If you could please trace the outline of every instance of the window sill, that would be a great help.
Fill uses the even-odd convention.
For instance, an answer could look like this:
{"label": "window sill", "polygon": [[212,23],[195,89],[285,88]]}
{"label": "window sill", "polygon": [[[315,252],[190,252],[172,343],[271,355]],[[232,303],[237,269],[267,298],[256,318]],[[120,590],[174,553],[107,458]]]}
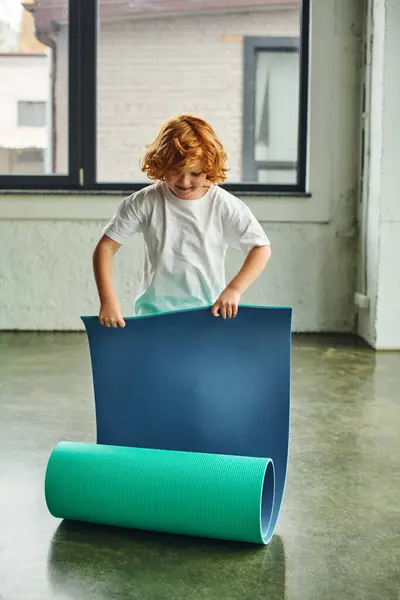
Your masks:
{"label": "window sill", "polygon": [[[25,196],[120,196],[127,197],[131,192],[121,189],[117,190],[97,189],[61,189],[57,190],[45,189],[22,189],[0,190],[0,198],[3,196],[16,196],[20,197]],[[271,197],[275,198],[278,197],[283,198],[287,197],[294,198],[311,198],[312,194],[308,192],[276,191],[240,191],[235,192],[233,189],[229,191],[236,196],[245,197],[257,197],[264,198]]]}
{"label": "window sill", "polygon": [[[122,198],[127,196],[129,192],[122,190],[62,190],[58,191],[50,190],[14,190],[0,191],[0,220],[18,220],[33,221],[37,220],[94,221],[107,221],[112,217]],[[285,223],[326,223],[330,221],[329,205],[310,193],[256,192],[245,192],[239,191],[235,195],[247,204],[260,222],[272,223],[276,222]]]}

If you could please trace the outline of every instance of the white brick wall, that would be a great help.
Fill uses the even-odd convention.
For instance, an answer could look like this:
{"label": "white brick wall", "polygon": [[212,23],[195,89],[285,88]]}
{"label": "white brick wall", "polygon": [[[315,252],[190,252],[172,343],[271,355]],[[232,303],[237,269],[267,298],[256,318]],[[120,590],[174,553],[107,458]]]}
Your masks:
{"label": "white brick wall", "polygon": [[[248,13],[174,17],[159,19],[101,22],[98,53],[98,177],[100,181],[146,181],[138,166],[146,144],[154,138],[162,121],[170,116],[183,112],[190,112],[209,119],[226,147],[231,171],[228,178],[232,181],[240,181],[242,155],[243,52],[242,36],[299,36],[299,13],[294,10],[269,10]],[[65,155],[64,124],[59,120],[60,159]],[[59,53],[60,69],[64,69],[66,62],[63,58],[66,46],[62,36],[59,40]],[[58,98],[65,98],[65,76],[60,76]],[[223,36],[235,36],[233,41],[226,41]],[[61,110],[59,117],[65,119]]]}

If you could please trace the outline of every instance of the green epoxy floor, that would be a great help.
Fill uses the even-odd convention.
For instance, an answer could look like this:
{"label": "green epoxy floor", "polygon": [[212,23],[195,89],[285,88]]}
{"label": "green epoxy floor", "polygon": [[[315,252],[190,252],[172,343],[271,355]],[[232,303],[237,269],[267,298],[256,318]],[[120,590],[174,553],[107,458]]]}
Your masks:
{"label": "green epoxy floor", "polygon": [[201,600],[400,600],[399,564],[400,554],[400,353],[376,354],[360,342],[333,337],[296,337],[293,343],[291,445],[288,477],[284,502],[275,537],[268,548],[120,530],[89,525],[60,523],[47,512],[42,487],[48,455],[59,440],[95,441],[92,383],[87,343],[85,334],[1,333],[0,342],[0,600],[62,599],[89,600]]}

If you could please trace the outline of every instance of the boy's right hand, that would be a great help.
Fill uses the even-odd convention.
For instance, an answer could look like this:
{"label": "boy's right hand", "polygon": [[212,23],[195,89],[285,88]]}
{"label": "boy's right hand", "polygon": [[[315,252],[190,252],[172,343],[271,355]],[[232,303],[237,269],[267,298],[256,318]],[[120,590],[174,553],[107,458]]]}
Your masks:
{"label": "boy's right hand", "polygon": [[100,324],[109,327],[117,328],[118,326],[125,327],[125,322],[122,316],[121,307],[118,301],[109,301],[101,304],[99,316],[99,320]]}

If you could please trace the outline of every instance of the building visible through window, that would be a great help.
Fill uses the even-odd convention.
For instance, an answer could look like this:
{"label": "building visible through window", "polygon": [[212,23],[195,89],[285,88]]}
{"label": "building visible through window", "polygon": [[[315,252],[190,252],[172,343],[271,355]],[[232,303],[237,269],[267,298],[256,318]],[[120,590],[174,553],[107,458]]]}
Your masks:
{"label": "building visible through window", "polygon": [[[0,79],[2,86],[0,101],[0,175],[38,173],[65,175],[62,185],[125,187],[150,183],[140,168],[140,158],[165,119],[183,112],[199,115],[209,121],[222,141],[228,156],[228,185],[264,191],[265,186],[305,188],[307,115],[307,26],[305,43],[301,33],[308,18],[309,0],[199,0],[96,0],[92,2],[71,4],[79,15],[87,3],[91,18],[79,28],[76,14],[70,31],[69,0],[37,0],[24,3],[12,37],[2,51],[0,39]],[[41,150],[44,160],[28,160],[31,150]],[[80,38],[83,44],[70,48],[69,40]]]}
{"label": "building visible through window", "polygon": [[[164,0],[156,2],[145,0],[111,2],[98,0],[99,20],[97,36],[96,155],[97,181],[101,183],[124,182],[147,182],[139,166],[139,159],[165,119],[183,112],[196,114],[209,120],[223,142],[228,155],[228,183],[296,184],[298,175],[300,32],[301,1],[277,2],[273,0],[259,0],[254,3],[247,0]],[[249,41],[263,44],[253,46],[253,63],[248,71],[245,61]],[[247,114],[242,99],[247,90],[252,94],[253,114]],[[247,127],[251,133],[251,144],[244,141]],[[65,95],[65,90],[59,86],[57,98]],[[245,153],[252,165],[244,164]]]}

